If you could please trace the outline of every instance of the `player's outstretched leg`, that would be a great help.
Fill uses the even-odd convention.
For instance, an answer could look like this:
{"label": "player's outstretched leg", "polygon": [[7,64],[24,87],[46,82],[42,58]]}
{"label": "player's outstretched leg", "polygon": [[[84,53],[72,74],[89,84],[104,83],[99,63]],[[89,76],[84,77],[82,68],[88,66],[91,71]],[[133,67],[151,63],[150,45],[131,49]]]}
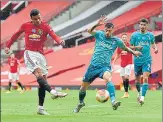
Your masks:
{"label": "player's outstretched leg", "polygon": [[74,113],[78,113],[79,112],[81,108],[85,106],[84,99],[86,95],[86,90],[80,90],[79,93],[79,102],[77,106],[74,110]]}
{"label": "player's outstretched leg", "polygon": [[83,82],[79,92],[79,102],[75,109],[73,111],[74,113],[78,113],[81,109],[81,108],[85,106],[84,99],[86,95],[86,91],[90,84],[91,83],[85,82]]}
{"label": "player's outstretched leg", "polygon": [[47,82],[43,77],[38,77],[37,80],[38,84],[39,82],[40,87],[42,87],[46,90],[52,95],[52,99],[55,99],[60,97],[64,97],[68,95],[67,93],[59,92],[58,92],[50,87],[50,86]]}
{"label": "player's outstretched leg", "polygon": [[108,92],[109,92],[110,97],[113,109],[113,110],[117,110],[118,108],[121,104],[121,102],[117,101],[116,102],[115,95],[115,88],[112,82],[111,81],[106,84]]}

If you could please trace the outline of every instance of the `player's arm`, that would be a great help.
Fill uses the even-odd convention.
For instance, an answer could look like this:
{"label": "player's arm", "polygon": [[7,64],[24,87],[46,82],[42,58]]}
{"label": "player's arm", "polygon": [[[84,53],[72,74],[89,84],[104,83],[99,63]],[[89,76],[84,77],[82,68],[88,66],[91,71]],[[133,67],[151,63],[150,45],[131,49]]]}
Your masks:
{"label": "player's arm", "polygon": [[138,49],[139,50],[140,50],[144,47],[140,46],[135,46],[131,45],[130,48],[134,50]]}
{"label": "player's arm", "polygon": [[118,47],[117,52],[115,56],[112,64],[114,65],[117,60],[120,56],[120,49]]}
{"label": "player's arm", "polygon": [[97,27],[105,24],[106,19],[107,19],[105,15],[102,15],[97,24],[96,24],[92,27],[88,29],[87,28],[87,32],[91,34],[91,35],[95,35],[96,33],[95,28],[97,28]]}
{"label": "player's arm", "polygon": [[49,25],[47,25],[48,33],[52,38],[53,39],[59,44],[64,45],[65,45],[64,39],[63,41],[53,30]]}
{"label": "player's arm", "polygon": [[134,34],[132,34],[130,40],[130,46],[131,44],[130,48],[133,50],[137,50],[135,49],[140,50],[144,47],[140,46],[135,46],[134,44],[136,40],[136,38]]}
{"label": "player's arm", "polygon": [[125,51],[129,52],[136,56],[142,55],[141,52],[132,50],[132,49],[126,46],[123,42],[124,41],[119,40],[118,43],[119,48],[120,48]]}
{"label": "player's arm", "polygon": [[158,49],[155,43],[153,43],[152,46],[153,50],[154,48],[154,53],[157,54],[158,53]]}
{"label": "player's arm", "polygon": [[152,35],[152,41],[151,39],[152,48],[154,49],[154,53],[157,54],[158,53],[158,49],[155,42],[155,38],[153,34]]}
{"label": "player's arm", "polygon": [[6,48],[5,49],[5,53],[8,54],[11,46],[17,39],[21,34],[22,33],[24,32],[24,26],[23,24],[15,34],[14,32],[14,34],[11,38],[11,39],[7,41]]}

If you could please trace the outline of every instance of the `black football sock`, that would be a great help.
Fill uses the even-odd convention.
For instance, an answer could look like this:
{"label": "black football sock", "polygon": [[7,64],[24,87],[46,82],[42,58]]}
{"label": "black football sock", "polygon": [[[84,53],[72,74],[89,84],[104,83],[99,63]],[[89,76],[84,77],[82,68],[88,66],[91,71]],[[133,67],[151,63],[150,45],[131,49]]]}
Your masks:
{"label": "black football sock", "polygon": [[11,91],[11,82],[9,82],[8,86],[8,90]]}
{"label": "black football sock", "polygon": [[86,91],[80,90],[79,93],[79,100],[81,104],[83,102],[86,95]]}
{"label": "black football sock", "polygon": [[23,87],[21,83],[19,82],[16,83],[21,87],[22,91],[23,89]]}
{"label": "black football sock", "polygon": [[140,93],[140,82],[136,81],[136,88],[139,93]]}
{"label": "black football sock", "polygon": [[129,83],[129,79],[127,79],[123,82],[125,82],[125,87],[124,85],[125,92],[128,92]]}
{"label": "black football sock", "polygon": [[39,89],[38,87],[38,92],[39,102],[39,106],[43,106],[45,97],[46,90],[44,88],[40,87]]}

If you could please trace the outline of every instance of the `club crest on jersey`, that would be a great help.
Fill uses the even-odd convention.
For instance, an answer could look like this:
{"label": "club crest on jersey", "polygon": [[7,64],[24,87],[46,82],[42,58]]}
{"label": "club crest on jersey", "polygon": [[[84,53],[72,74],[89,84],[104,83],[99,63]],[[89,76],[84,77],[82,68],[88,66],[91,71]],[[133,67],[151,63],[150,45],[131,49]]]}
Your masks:
{"label": "club crest on jersey", "polygon": [[35,33],[36,33],[36,29],[32,29],[32,32]]}
{"label": "club crest on jersey", "polygon": [[39,29],[38,30],[38,34],[41,35],[43,34],[43,30]]}

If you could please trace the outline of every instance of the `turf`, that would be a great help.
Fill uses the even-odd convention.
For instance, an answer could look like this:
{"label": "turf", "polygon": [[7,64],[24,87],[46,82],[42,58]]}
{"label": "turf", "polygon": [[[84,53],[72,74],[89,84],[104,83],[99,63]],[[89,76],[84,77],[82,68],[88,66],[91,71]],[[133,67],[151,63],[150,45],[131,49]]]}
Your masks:
{"label": "turf", "polygon": [[47,94],[45,103],[45,107],[47,111],[52,115],[48,116],[41,116],[36,114],[37,110],[37,91],[28,91],[22,94],[14,90],[11,94],[7,94],[3,91],[1,91],[1,122],[162,122],[162,94],[161,90],[159,91],[148,91],[146,98],[145,103],[142,107],[139,106],[136,100],[136,96],[137,96],[136,92],[131,92],[130,90],[130,97],[127,99],[123,99],[119,98],[123,95],[123,91],[116,91],[117,99],[121,101],[123,103],[117,111],[113,111],[109,100],[107,103],[100,103],[95,100],[95,96],[96,92],[95,90],[90,90],[87,92],[87,96],[85,100],[86,106],[78,113],[77,114],[72,112],[77,103],[78,99],[78,91],[72,90],[68,90],[70,91],[67,91],[69,95],[65,98],[54,100],[52,100],[48,92]]}

